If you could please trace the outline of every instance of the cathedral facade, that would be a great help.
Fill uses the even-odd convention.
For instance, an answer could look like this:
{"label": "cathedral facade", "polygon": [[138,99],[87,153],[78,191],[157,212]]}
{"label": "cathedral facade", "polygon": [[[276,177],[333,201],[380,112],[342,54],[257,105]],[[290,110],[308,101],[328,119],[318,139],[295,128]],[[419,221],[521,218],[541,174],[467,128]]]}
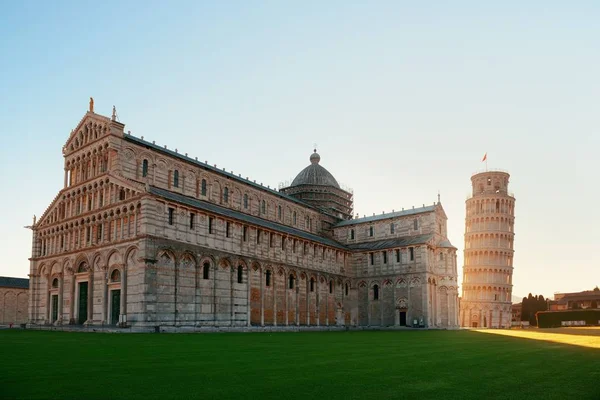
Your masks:
{"label": "cathedral facade", "polygon": [[321,164],[316,150],[310,157],[310,165],[300,172],[291,185],[278,191],[193,158],[126,133],[122,122],[94,113],[92,102],[90,109],[75,128],[63,148],[64,164],[64,185],[39,220],[34,221],[30,279],[29,322],[36,324],[114,325],[145,327],[160,326],[191,327],[214,326],[409,326],[451,328],[459,326],[456,251],[446,236],[446,216],[441,203],[363,218],[353,218],[353,194],[341,188],[334,177]]}

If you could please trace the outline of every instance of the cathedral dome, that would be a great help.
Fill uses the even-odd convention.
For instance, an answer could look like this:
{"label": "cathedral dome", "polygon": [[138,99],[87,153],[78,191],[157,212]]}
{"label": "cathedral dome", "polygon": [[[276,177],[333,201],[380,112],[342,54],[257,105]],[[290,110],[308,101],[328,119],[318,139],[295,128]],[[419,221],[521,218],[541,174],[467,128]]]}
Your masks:
{"label": "cathedral dome", "polygon": [[309,185],[315,185],[332,186],[339,189],[340,187],[333,175],[323,167],[319,165],[320,160],[320,156],[315,149],[313,154],[310,157],[311,164],[300,172],[293,181],[290,186]]}

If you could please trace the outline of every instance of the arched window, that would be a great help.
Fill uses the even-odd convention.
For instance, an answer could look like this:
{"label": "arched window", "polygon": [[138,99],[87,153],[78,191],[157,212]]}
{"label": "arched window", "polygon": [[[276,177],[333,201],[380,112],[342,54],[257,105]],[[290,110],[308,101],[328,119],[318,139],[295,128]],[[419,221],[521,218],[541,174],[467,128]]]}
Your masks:
{"label": "arched window", "polygon": [[293,274],[290,274],[289,277],[289,289],[294,289],[294,278]]}
{"label": "arched window", "polygon": [[348,296],[349,292],[349,287],[347,282],[345,285],[345,295]]}
{"label": "arched window", "polygon": [[310,292],[314,292],[315,281],[314,278],[311,278],[310,281]]}
{"label": "arched window", "polygon": [[58,288],[59,283],[58,278],[54,278],[52,282],[52,288]]}
{"label": "arched window", "polygon": [[229,198],[229,190],[226,186],[223,190],[223,200],[226,204],[228,202]]}
{"label": "arched window", "polygon": [[240,264],[237,268],[237,281],[239,284],[243,283],[243,268]]}
{"label": "arched window", "polygon": [[373,286],[373,300],[378,300],[379,298],[379,287],[377,284]]}
{"label": "arched window", "polygon": [[148,160],[146,159],[144,159],[142,165],[142,176],[145,177],[147,176],[148,172]]}
{"label": "arched window", "polygon": [[178,170],[174,170],[173,179],[173,186],[175,187],[179,187],[179,174]]}
{"label": "arched window", "polygon": [[267,287],[271,286],[271,272],[272,271],[268,270],[266,272],[265,284]]}
{"label": "arched window", "polygon": [[119,270],[117,269],[116,269],[112,271],[110,278],[111,282],[120,282],[121,280],[121,275]]}
{"label": "arched window", "polygon": [[79,266],[77,272],[80,273],[87,272],[87,264],[84,262],[82,262]]}
{"label": "arched window", "polygon": [[202,179],[201,184],[201,194],[202,196],[206,196],[207,192],[207,183],[205,179]]}
{"label": "arched window", "polygon": [[264,215],[266,212],[266,205],[265,200],[262,200],[261,205],[261,211]]}
{"label": "arched window", "polygon": [[123,189],[121,189],[119,193],[119,200],[125,200],[125,190]]}
{"label": "arched window", "polygon": [[203,265],[203,279],[209,279],[210,263],[206,262]]}
{"label": "arched window", "polygon": [[246,194],[244,194],[243,203],[245,209],[249,208],[248,207],[248,195]]}

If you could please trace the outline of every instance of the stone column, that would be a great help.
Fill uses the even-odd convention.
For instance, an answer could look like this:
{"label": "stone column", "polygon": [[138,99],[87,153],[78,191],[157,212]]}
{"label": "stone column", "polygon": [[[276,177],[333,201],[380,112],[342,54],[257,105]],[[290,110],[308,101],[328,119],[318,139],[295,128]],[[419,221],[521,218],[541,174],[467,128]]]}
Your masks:
{"label": "stone column", "polygon": [[264,271],[261,265],[259,272],[260,270],[260,301],[261,309],[260,313],[261,317],[261,326],[264,326],[264,292],[263,287],[264,285],[263,278]]}
{"label": "stone column", "polygon": [[299,323],[300,316],[299,318],[299,287],[298,285],[299,279],[296,279],[295,294],[295,325],[297,326],[301,325]]}
{"label": "stone column", "polygon": [[380,311],[380,326],[384,326],[384,291],[385,283],[383,282],[381,286],[379,295]]}
{"label": "stone column", "polygon": [[108,267],[102,267],[103,274],[102,291],[102,314],[101,316],[102,320],[102,324],[108,324],[108,316],[110,312],[108,304],[108,278],[109,280],[108,271]]}
{"label": "stone column", "polygon": [[[69,315],[69,324],[75,324],[74,313],[75,296],[76,282],[74,272],[70,274],[71,278],[71,291],[70,296],[70,298],[71,296],[69,308],[70,306]],[[72,267],[76,269],[76,266]]]}
{"label": "stone column", "polygon": [[276,284],[277,278],[276,280],[277,273],[274,268],[272,280],[273,302],[273,326],[277,326],[277,288]]}
{"label": "stone column", "polygon": [[64,272],[62,272],[59,276],[59,282],[58,303],[58,309],[57,322],[58,324],[62,324],[63,316],[63,299],[64,293],[63,295],[64,287]]}
{"label": "stone column", "polygon": [[125,322],[127,313],[127,275],[128,269],[124,264],[122,267],[121,282],[120,305],[120,321],[124,326]]}
{"label": "stone column", "polygon": [[251,295],[250,297],[251,290],[250,292],[251,286],[251,271],[252,267],[251,264],[248,264],[247,271],[247,300],[246,311],[247,317],[246,326],[251,326]]}
{"label": "stone column", "polygon": [[93,299],[94,301],[93,292],[94,292],[93,285],[93,274],[94,276],[93,266],[90,266],[89,278],[88,289],[88,305],[87,303],[88,311],[88,321],[85,322],[88,323],[93,323]]}

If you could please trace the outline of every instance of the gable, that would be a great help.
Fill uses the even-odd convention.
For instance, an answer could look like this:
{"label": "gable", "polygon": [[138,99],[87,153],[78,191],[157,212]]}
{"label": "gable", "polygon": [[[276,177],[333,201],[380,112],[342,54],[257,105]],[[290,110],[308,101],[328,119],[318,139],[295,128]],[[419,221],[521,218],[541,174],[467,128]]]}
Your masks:
{"label": "gable", "polygon": [[94,142],[99,139],[105,137],[110,133],[111,129],[110,125],[112,121],[108,118],[91,112],[87,112],[77,126],[71,133],[68,140],[63,147],[63,154],[66,155],[70,154],[87,145]]}
{"label": "gable", "polygon": [[[131,181],[121,176],[117,176],[110,173],[89,181],[82,185],[68,187],[60,190],[34,226],[36,228],[42,228],[45,226],[49,226],[57,222],[81,216],[88,213],[97,211],[96,209],[88,211],[82,208],[82,212],[76,215],[67,215],[68,211],[65,203],[74,198],[79,198],[88,194],[92,194],[100,188],[111,184],[118,188],[129,191],[134,197],[146,191],[145,185]],[[105,199],[103,204],[98,210],[109,206],[109,199]]]}

